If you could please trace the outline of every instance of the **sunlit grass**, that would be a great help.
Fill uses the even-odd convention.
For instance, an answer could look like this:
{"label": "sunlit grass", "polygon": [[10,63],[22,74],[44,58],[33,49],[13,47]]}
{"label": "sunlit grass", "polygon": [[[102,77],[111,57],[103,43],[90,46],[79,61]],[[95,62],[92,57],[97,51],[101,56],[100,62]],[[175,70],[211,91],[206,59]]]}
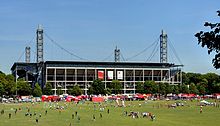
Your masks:
{"label": "sunlit grass", "polygon": [[[49,109],[49,103],[37,103],[33,104],[29,103],[11,104],[0,104],[0,110],[4,109],[5,113],[2,115],[0,115],[0,126],[31,126],[35,125],[42,126],[68,126],[71,124],[72,126],[76,125],[83,126],[141,126],[145,125],[158,126],[203,126],[211,125],[209,126],[215,126],[220,124],[220,108],[211,106],[207,106],[203,107],[203,112],[201,115],[199,112],[200,107],[197,105],[197,101],[180,101],[184,102],[185,106],[181,107],[173,108],[168,108],[167,105],[176,102],[174,101],[126,101],[126,107],[114,107],[115,103],[103,103],[102,106],[106,106],[105,110],[102,113],[99,109],[99,104],[94,104],[91,102],[86,102],[83,104],[67,103],[63,102],[59,102],[58,105],[66,107],[64,110]],[[130,112],[130,111],[145,112],[149,112],[153,113],[156,117],[155,121],[151,121],[150,118],[142,118],[134,119],[124,114],[125,111]],[[32,116],[25,116],[28,110],[29,107],[32,114]],[[16,114],[14,112],[15,108],[20,109]],[[11,119],[9,119],[9,113],[13,114],[12,115]],[[111,113],[107,114],[107,109],[109,109]],[[58,104],[56,103],[52,103],[52,107],[53,106]],[[36,124],[36,118],[40,121]],[[46,116],[45,113],[46,109],[48,111]],[[35,111],[37,115],[33,116]],[[74,119],[71,118],[74,113]],[[100,113],[102,114],[102,118],[100,117]],[[39,114],[43,115],[39,118]],[[95,120],[93,119],[93,115],[95,116]],[[77,110],[77,117],[75,114]]]}

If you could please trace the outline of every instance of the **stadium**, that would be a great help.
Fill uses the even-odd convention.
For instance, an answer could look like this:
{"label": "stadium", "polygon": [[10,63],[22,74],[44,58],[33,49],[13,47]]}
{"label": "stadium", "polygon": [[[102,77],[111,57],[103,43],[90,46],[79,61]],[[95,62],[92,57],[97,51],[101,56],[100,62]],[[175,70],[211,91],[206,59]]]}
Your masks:
{"label": "stadium", "polygon": [[86,95],[90,85],[94,80],[99,79],[105,84],[105,88],[114,80],[119,80],[123,87],[122,92],[125,94],[134,94],[136,89],[136,82],[155,81],[156,83],[181,84],[182,82],[182,78],[181,69],[183,65],[176,65],[171,63],[167,63],[167,36],[162,30],[162,34],[160,36],[160,63],[132,62],[125,62],[120,61],[120,50],[116,48],[115,51],[115,62],[84,61],[43,61],[43,30],[41,26],[39,26],[36,33],[37,35],[37,59],[36,63],[30,63],[30,47],[26,47],[26,62],[15,62],[11,68],[12,73],[16,79],[16,80],[22,78],[30,83],[33,88],[35,84],[39,83],[43,89],[43,86],[48,82],[52,84],[53,90],[55,95],[57,94],[57,90],[60,89],[66,94],[68,89],[75,85],[79,85]]}

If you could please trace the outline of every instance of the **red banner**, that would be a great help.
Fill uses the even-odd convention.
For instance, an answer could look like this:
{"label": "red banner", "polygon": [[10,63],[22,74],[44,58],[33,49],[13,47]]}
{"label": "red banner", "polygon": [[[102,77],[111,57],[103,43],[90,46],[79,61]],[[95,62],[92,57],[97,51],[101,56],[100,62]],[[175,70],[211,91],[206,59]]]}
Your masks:
{"label": "red banner", "polygon": [[95,102],[103,102],[104,100],[104,98],[102,97],[92,97],[92,101]]}
{"label": "red banner", "polygon": [[103,81],[104,77],[104,71],[98,71],[98,79],[102,79]]}

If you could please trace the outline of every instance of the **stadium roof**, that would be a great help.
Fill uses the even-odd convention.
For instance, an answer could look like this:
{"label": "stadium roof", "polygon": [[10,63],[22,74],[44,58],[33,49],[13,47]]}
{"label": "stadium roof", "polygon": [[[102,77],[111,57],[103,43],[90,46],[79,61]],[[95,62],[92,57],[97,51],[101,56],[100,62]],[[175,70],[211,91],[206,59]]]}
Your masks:
{"label": "stadium roof", "polygon": [[[137,62],[105,62],[87,61],[45,61],[44,64],[45,66],[50,67],[107,67],[120,68],[124,67],[122,68],[163,68],[178,67],[182,67],[182,65],[177,65],[169,63],[155,63]],[[23,66],[37,66],[37,63],[29,63],[19,62],[15,62],[12,67],[11,70],[14,70],[16,65]]]}

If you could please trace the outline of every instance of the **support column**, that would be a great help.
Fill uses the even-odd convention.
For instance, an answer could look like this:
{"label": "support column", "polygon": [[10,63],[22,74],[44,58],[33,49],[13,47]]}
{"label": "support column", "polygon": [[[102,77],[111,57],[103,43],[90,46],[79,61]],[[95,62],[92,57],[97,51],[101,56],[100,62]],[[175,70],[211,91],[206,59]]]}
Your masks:
{"label": "support column", "polygon": [[41,25],[39,25],[36,33],[37,35],[37,40],[36,38],[37,44],[37,48],[36,46],[37,50],[37,58],[36,56],[37,63],[42,62],[43,62],[43,30]]}
{"label": "support column", "polygon": [[66,80],[67,76],[66,73],[67,75],[66,69],[65,67],[65,72],[64,76],[65,80],[64,84],[65,88],[64,91],[65,95],[67,93],[66,90],[67,92],[66,84],[67,78]]}
{"label": "support column", "polygon": [[104,78],[105,90],[107,86],[106,85],[106,79],[107,75],[106,77],[107,73],[106,75],[106,69],[104,69]]}
{"label": "support column", "polygon": [[133,81],[134,79],[133,83],[134,82],[133,87],[134,95],[135,93],[135,82],[136,84],[135,75],[135,69],[133,69]]}
{"label": "support column", "polygon": [[154,70],[152,70],[152,81],[154,81],[154,78],[153,80],[154,76]]}
{"label": "support column", "polygon": [[[28,71],[26,71],[25,75],[26,73],[25,77],[25,81],[28,82]],[[32,84],[31,89],[33,86]],[[34,83],[34,85],[35,85],[35,84]]]}
{"label": "support column", "polygon": [[75,86],[77,83],[77,69],[75,69]]}
{"label": "support column", "polygon": [[88,91],[87,86],[87,69],[85,69],[85,95],[87,95],[87,89]]}
{"label": "support column", "polygon": [[162,29],[162,34],[160,36],[160,63],[167,63],[168,56],[167,55],[167,35]]}
{"label": "support column", "polygon": [[125,84],[126,82],[126,70],[124,68],[124,80],[123,84],[124,90],[124,94],[126,94]]}
{"label": "support column", "polygon": [[171,71],[169,69],[169,83],[172,84]]}
{"label": "support column", "polygon": [[48,78],[48,70],[46,66],[46,71],[45,84],[43,85],[42,83],[41,88],[44,88],[45,85],[46,87],[46,85]]}
{"label": "support column", "polygon": [[[115,76],[116,77],[112,79],[117,80],[117,73],[115,67],[114,69],[114,70],[115,75],[114,73]],[[113,77],[114,77],[114,76],[113,76]]]}
{"label": "support column", "polygon": [[95,67],[95,81],[97,78],[97,69]]}
{"label": "support column", "polygon": [[57,88],[56,87],[57,82],[56,81],[56,67],[55,69],[54,76],[55,76],[54,89],[55,93],[54,91],[54,95],[56,95]]}
{"label": "support column", "polygon": [[180,84],[182,84],[182,72],[180,68]]}

